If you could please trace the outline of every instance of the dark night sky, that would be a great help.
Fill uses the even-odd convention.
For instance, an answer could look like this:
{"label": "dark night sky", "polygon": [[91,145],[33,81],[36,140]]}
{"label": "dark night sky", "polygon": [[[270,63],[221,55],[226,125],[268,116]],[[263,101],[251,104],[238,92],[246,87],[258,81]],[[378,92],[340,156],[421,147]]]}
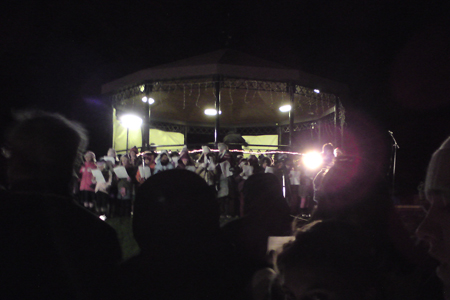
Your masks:
{"label": "dark night sky", "polygon": [[[105,152],[110,143],[109,122],[101,122],[109,115],[109,108],[97,100],[101,84],[141,69],[227,47],[348,84],[352,93],[352,101],[343,104],[354,115],[367,118],[381,132],[392,130],[400,146],[398,153],[397,178],[399,190],[413,191],[423,177],[430,154],[450,132],[449,104],[450,84],[448,1],[398,1],[394,0],[340,1],[158,1],[6,1],[0,17],[2,98],[1,126],[7,123],[10,109],[32,107],[60,112],[85,124],[91,132],[91,148],[98,152]],[[348,120],[350,128],[356,121],[350,114]]]}

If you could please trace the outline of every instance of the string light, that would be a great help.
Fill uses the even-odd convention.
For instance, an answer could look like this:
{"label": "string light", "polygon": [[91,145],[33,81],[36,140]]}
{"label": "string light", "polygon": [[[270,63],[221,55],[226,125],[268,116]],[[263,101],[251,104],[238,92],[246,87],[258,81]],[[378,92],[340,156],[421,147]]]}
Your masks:
{"label": "string light", "polygon": [[[282,154],[295,155],[301,156],[306,155],[300,152],[283,151],[279,150],[267,151],[263,152],[243,150],[234,149],[230,149],[227,151],[232,152],[234,152],[246,154],[261,155],[261,154],[265,155],[276,154]],[[194,149],[196,150],[193,150],[187,151],[191,154],[200,153],[204,150],[200,149]],[[210,149],[210,152],[219,152],[219,150],[217,149]],[[158,154],[162,152],[163,151],[152,151]],[[146,153],[139,153],[138,156],[144,155]],[[174,152],[174,151],[171,151],[171,153]]]}

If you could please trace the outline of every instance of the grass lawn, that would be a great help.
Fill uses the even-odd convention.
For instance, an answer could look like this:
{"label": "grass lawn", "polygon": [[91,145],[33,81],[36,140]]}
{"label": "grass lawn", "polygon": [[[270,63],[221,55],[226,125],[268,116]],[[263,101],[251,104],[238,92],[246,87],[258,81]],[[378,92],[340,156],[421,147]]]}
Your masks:
{"label": "grass lawn", "polygon": [[135,255],[139,253],[139,247],[136,242],[133,236],[132,229],[132,221],[131,217],[118,217],[114,218],[110,218],[105,221],[110,225],[116,230],[119,241],[122,249],[123,260],[126,260]]}

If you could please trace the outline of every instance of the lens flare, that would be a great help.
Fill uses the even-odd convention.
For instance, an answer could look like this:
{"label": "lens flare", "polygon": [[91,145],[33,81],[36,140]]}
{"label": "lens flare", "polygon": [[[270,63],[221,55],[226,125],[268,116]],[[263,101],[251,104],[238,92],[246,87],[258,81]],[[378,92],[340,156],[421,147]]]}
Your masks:
{"label": "lens flare", "polygon": [[311,169],[317,169],[322,165],[323,161],[323,159],[321,153],[317,152],[311,152],[307,153],[302,156],[302,160],[306,168]]}

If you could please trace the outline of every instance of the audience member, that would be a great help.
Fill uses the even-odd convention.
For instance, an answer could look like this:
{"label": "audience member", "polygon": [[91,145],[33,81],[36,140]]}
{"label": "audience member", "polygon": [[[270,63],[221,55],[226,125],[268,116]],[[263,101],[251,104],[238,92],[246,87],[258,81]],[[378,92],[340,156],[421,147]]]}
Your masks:
{"label": "audience member", "polygon": [[[377,254],[371,244],[371,240],[366,235],[364,231],[347,223],[333,221],[317,223],[306,231],[298,233],[294,242],[286,245],[281,253],[277,257],[276,264],[279,275],[278,280],[286,299],[300,300],[309,299],[383,300],[392,299],[388,293],[389,289],[385,283],[388,278],[382,274]],[[272,289],[272,293],[276,292],[275,284]]]}
{"label": "audience member", "polygon": [[219,227],[219,215],[214,193],[208,186],[205,181],[191,171],[174,169],[158,173],[145,182],[137,191],[133,221],[133,230],[134,236],[141,250],[140,254],[125,262],[122,269],[123,279],[125,285],[124,294],[127,299],[235,299],[240,277],[236,271],[232,256],[231,247],[222,236]]}
{"label": "audience member", "polygon": [[[0,298],[5,299],[110,299],[115,295],[116,265],[121,260],[121,252],[115,231],[97,217],[73,201],[69,184],[73,175],[75,162],[85,150],[87,139],[85,131],[81,126],[57,114],[33,111],[16,115],[17,123],[7,132],[8,153],[8,177],[10,188],[4,197],[0,214],[0,240],[2,244],[0,252]],[[29,154],[31,148],[33,155]]]}
{"label": "audience member", "polygon": [[385,263],[383,272],[390,275],[391,281],[396,281],[398,286],[402,286],[403,290],[392,290],[400,295],[396,299],[412,299],[413,295],[417,299],[431,299],[433,279],[427,268],[421,248],[416,247],[408,232],[402,223],[389,197],[388,186],[384,176],[374,164],[374,162],[366,160],[360,157],[340,156],[336,160],[333,166],[325,172],[316,192],[317,208],[313,213],[312,220],[336,220],[348,222],[362,228],[370,236],[377,251]]}
{"label": "audience member", "polygon": [[289,214],[289,208],[282,194],[282,188],[280,182],[274,174],[268,173],[259,173],[251,176],[245,181],[243,192],[244,194],[244,206],[243,217],[229,222],[224,225],[222,229],[227,237],[235,247],[237,253],[241,258],[242,274],[246,279],[245,284],[250,285],[251,279],[254,273],[260,269],[272,266],[267,252],[268,238],[271,236],[287,236],[291,235],[291,227],[292,219]]}
{"label": "audience member", "polygon": [[426,217],[417,230],[417,236],[421,239],[429,243],[429,252],[431,256],[438,260],[439,264],[436,270],[437,275],[443,283],[445,299],[450,299],[450,211],[448,208],[450,204],[450,137],[443,142],[443,143],[436,151],[431,158],[426,175],[425,188],[426,197],[430,204]]}

